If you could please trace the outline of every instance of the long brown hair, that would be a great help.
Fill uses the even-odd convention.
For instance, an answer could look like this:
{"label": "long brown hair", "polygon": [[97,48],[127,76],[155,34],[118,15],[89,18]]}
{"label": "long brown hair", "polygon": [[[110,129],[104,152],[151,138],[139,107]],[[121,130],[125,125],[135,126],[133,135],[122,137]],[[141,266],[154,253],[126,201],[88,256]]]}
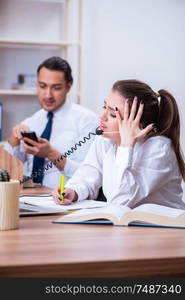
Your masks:
{"label": "long brown hair", "polygon": [[141,120],[143,127],[145,127],[150,124],[154,122],[154,130],[149,133],[148,137],[159,135],[165,136],[171,139],[174,150],[176,154],[177,159],[179,168],[182,175],[183,180],[185,181],[185,163],[183,154],[181,150],[180,143],[180,120],[178,108],[175,98],[167,91],[163,89],[160,90],[156,93],[152,90],[150,86],[138,80],[122,80],[114,83],[112,90],[117,92],[129,100],[130,107],[131,108],[134,97],[137,96],[138,102],[137,110],[139,108],[139,104],[141,100],[144,102],[144,108]]}

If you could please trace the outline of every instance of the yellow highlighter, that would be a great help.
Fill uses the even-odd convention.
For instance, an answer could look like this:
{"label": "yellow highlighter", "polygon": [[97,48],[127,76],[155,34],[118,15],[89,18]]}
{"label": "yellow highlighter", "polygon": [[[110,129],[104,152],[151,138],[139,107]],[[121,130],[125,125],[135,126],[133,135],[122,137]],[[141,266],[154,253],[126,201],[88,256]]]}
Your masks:
{"label": "yellow highlighter", "polygon": [[64,202],[64,196],[62,194],[64,190],[65,178],[64,174],[60,175],[60,199],[61,197],[60,203],[63,204]]}

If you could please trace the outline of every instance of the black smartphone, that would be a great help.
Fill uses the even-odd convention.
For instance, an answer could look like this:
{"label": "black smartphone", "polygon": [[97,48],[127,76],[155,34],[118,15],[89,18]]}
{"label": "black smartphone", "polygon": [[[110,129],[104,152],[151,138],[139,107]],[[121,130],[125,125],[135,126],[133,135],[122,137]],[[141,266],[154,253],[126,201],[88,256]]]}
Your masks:
{"label": "black smartphone", "polygon": [[[24,137],[26,137],[38,142],[38,139],[36,133],[33,131],[23,131],[25,132],[21,132],[21,135]],[[25,142],[27,145],[32,146],[30,143],[26,142]]]}

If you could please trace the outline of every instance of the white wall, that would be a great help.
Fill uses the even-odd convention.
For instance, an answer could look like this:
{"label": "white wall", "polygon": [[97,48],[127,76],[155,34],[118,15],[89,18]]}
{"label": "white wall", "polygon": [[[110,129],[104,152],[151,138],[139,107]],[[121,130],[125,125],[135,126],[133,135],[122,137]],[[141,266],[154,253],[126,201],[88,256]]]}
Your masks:
{"label": "white wall", "polygon": [[[82,71],[82,104],[99,113],[103,102],[113,83],[119,79],[137,78],[146,81],[156,91],[161,88],[165,88],[172,92],[177,99],[182,117],[182,145],[185,153],[185,103],[184,99],[185,89],[185,0],[82,0],[83,6],[82,31],[82,40],[83,44],[82,55],[83,66]],[[38,39],[55,39],[61,35],[61,30],[56,29],[61,20],[61,10],[59,4],[36,2],[31,1],[5,0],[0,2],[0,36],[16,38],[17,36]],[[50,51],[39,52],[35,56],[35,50],[29,50],[28,57],[26,61],[19,49],[15,50],[0,48],[0,61],[1,65],[0,78],[1,87],[9,88],[9,82],[15,82],[17,74],[29,69],[29,72],[34,73],[39,63],[45,58],[51,55]],[[16,98],[7,96],[0,97],[7,119],[4,129],[4,137],[8,137],[11,127],[34,111],[38,109],[38,104],[35,98]],[[75,0],[73,0],[73,11],[70,18],[70,36],[76,35],[71,30],[74,26],[75,20],[74,16],[78,8]],[[14,15],[11,3],[16,3],[18,9]],[[14,111],[15,103],[17,104],[16,117],[12,112],[12,106]],[[12,11],[10,19],[5,18],[6,13]],[[45,26],[38,23],[38,19],[44,21]],[[25,18],[29,10],[29,15],[34,18]],[[39,7],[35,13],[35,5]],[[74,71],[74,81],[77,77]],[[77,66],[72,65],[73,71]],[[19,65],[20,61],[25,63]]]}
{"label": "white wall", "polygon": [[136,78],[145,81],[156,91],[162,88],[167,89],[174,94],[178,102],[181,115],[183,119],[182,127],[183,129],[182,140],[184,152],[185,150],[185,104],[184,100],[185,88],[185,0],[100,0],[96,1],[92,0],[85,0],[83,11],[83,68],[82,79],[83,85],[82,96],[82,103],[97,112],[101,110],[102,104],[112,85],[116,80],[123,79]]}

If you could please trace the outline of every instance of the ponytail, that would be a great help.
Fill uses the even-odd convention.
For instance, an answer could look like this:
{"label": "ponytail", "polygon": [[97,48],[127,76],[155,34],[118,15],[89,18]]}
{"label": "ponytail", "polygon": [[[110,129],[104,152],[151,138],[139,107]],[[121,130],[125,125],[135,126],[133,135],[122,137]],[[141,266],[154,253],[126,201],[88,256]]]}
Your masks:
{"label": "ponytail", "polygon": [[182,175],[183,180],[185,181],[185,163],[183,155],[180,146],[180,120],[179,113],[176,101],[175,98],[167,91],[162,89],[158,91],[160,101],[159,108],[159,116],[157,124],[158,132],[159,133],[156,134],[165,136],[171,139],[172,143],[172,145],[176,154],[177,159],[180,171]]}

